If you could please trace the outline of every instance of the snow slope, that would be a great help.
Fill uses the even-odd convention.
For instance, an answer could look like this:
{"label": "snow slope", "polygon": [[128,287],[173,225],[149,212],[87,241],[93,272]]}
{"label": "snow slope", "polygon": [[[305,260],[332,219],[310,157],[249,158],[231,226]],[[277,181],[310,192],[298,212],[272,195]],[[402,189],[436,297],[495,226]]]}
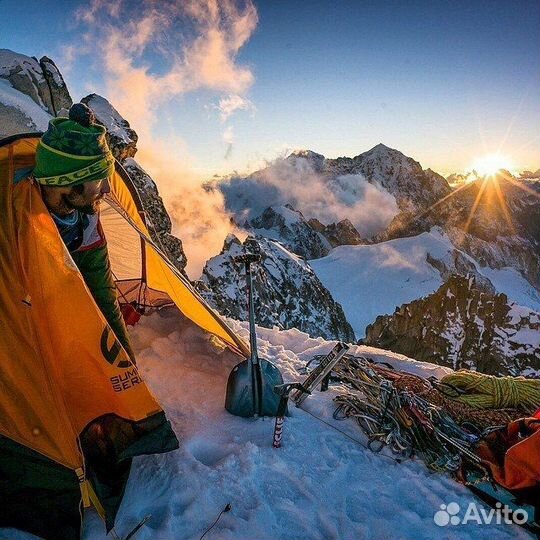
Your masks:
{"label": "snow slope", "polygon": [[[370,245],[342,246],[336,248],[325,258],[309,261],[311,267],[336,301],[340,303],[357,337],[364,337],[366,326],[374,321],[378,315],[392,314],[396,307],[432,293],[440,287],[444,281],[437,269],[427,262],[427,257],[443,261],[448,269],[453,266],[455,247],[441,229],[435,227],[430,231],[416,236],[397,239]],[[540,298],[537,291],[516,271],[510,268],[496,269],[481,266],[464,252],[460,252],[461,256],[475,267],[477,272],[489,279],[497,291],[506,294],[509,300],[540,311]]]}
{"label": "snow slope", "polygon": [[[181,323],[178,313],[171,312],[144,317],[133,333],[141,371],[166,410],[181,441],[181,449],[163,456],[147,456],[136,459],[115,530],[121,538],[146,515],[151,514],[151,518],[137,534],[134,540],[198,540],[228,502],[233,509],[222,516],[215,528],[205,536],[205,540],[321,539],[430,539],[440,536],[453,539],[489,537],[493,540],[507,538],[528,538],[525,532],[515,526],[495,525],[471,525],[440,529],[432,518],[441,505],[454,501],[465,507],[476,499],[470,492],[446,476],[430,474],[420,462],[396,463],[366,450],[360,445],[299,409],[292,408],[292,415],[286,420],[282,449],[276,450],[271,447],[273,421],[244,419],[231,416],[223,408],[226,380],[234,361],[212,352],[202,331]],[[327,352],[333,344],[293,330],[281,332],[259,328],[260,352],[280,365],[286,380],[302,378],[297,371],[313,355]],[[337,422],[332,419],[334,389],[309,397],[305,404],[307,410],[365,443],[361,434],[352,422]],[[414,372],[442,375],[446,368],[418,363],[399,355],[366,347],[356,347],[354,352],[368,355]],[[95,514],[87,513],[84,540],[105,540],[104,527]],[[0,532],[0,539],[21,540],[30,537],[13,531]],[[246,324],[232,321],[233,326],[246,339],[248,334]]]}
{"label": "snow slope", "polygon": [[17,109],[28,119],[27,123],[28,131],[36,130],[41,131],[46,131],[49,121],[52,117],[41,107],[33,101],[30,97],[15,89],[8,80],[0,78],[0,104]]}

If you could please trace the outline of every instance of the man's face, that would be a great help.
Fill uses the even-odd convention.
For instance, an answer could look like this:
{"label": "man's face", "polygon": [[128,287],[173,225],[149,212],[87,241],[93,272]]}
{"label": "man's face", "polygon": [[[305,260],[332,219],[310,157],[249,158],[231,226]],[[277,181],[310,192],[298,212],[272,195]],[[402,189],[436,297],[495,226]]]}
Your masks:
{"label": "man's face", "polygon": [[85,183],[70,188],[69,192],[62,196],[67,207],[81,212],[87,214],[93,214],[97,213],[99,209],[100,201],[106,193],[110,193],[110,185],[108,179],[104,179]]}

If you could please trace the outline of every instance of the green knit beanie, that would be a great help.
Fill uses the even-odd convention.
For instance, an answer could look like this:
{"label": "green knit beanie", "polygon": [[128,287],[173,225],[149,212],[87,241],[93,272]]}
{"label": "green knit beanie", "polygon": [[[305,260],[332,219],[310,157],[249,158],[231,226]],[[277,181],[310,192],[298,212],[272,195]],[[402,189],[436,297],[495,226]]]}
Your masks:
{"label": "green knit beanie", "polygon": [[[106,128],[93,123],[93,116],[88,108],[80,103],[70,109],[70,118],[64,118],[60,117],[50,120],[48,128],[39,141],[36,153],[36,165],[33,171],[33,175],[40,184],[51,186],[71,186],[87,182],[103,179],[112,175],[114,171],[114,157],[107,144],[105,137]],[[77,115],[72,115],[72,111],[77,107],[77,111],[88,111],[86,119],[76,121]]]}

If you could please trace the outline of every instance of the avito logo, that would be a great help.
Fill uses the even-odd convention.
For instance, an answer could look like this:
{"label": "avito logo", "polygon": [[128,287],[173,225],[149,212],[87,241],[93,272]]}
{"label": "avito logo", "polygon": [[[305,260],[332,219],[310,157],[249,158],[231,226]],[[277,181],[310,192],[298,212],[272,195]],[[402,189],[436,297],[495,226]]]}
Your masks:
{"label": "avito logo", "polygon": [[485,525],[494,524],[512,524],[523,525],[528,521],[529,517],[527,511],[521,508],[513,509],[498,502],[493,509],[488,510],[479,506],[474,502],[469,503],[463,515],[460,515],[461,509],[460,505],[454,501],[448,504],[441,504],[439,509],[434,515],[434,520],[435,524],[441,527],[448,526],[455,526],[471,524]]}

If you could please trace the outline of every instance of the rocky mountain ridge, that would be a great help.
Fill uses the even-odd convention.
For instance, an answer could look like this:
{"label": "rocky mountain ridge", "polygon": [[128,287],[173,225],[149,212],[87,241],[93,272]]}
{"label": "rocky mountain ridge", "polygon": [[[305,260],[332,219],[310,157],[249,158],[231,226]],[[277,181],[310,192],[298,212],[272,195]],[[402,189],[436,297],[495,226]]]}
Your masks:
{"label": "rocky mountain ridge", "polygon": [[351,343],[355,338],[353,330],[346,320],[342,307],[335,301],[305,260],[290,252],[278,242],[259,236],[250,236],[243,243],[233,235],[228,235],[220,254],[210,259],[205,266],[198,288],[204,298],[222,314],[236,319],[247,320],[248,316],[247,308],[246,281],[244,265],[235,261],[235,257],[242,254],[246,251],[260,253],[261,262],[253,265],[253,277],[255,301],[255,315],[256,323],[264,327],[286,329],[297,328],[315,337],[321,336],[327,339],[339,339]]}
{"label": "rocky mountain ridge", "polygon": [[478,286],[473,276],[451,275],[445,283],[433,294],[398,307],[393,315],[379,316],[373,324],[368,326],[363,343],[403,354],[408,354],[416,359],[458,369],[465,368],[496,375],[523,375],[540,377],[540,312],[509,302],[505,294],[495,294]]}
{"label": "rocky mountain ridge", "polygon": [[430,169],[424,170],[418,162],[399,151],[380,143],[373,148],[354,157],[341,157],[334,159],[326,158],[322,155],[308,150],[294,152],[286,159],[290,161],[306,160],[313,170],[321,174],[330,181],[340,176],[362,174],[369,183],[376,183],[395,197],[401,212],[408,212],[419,211],[428,207],[452,191],[445,178]]}
{"label": "rocky mountain ridge", "polygon": [[7,49],[0,49],[0,115],[2,119],[0,126],[0,138],[20,133],[45,130],[49,119],[54,116],[63,108],[70,108],[72,100],[64,80],[53,60],[44,55],[39,61],[35,58],[15,53]]}

